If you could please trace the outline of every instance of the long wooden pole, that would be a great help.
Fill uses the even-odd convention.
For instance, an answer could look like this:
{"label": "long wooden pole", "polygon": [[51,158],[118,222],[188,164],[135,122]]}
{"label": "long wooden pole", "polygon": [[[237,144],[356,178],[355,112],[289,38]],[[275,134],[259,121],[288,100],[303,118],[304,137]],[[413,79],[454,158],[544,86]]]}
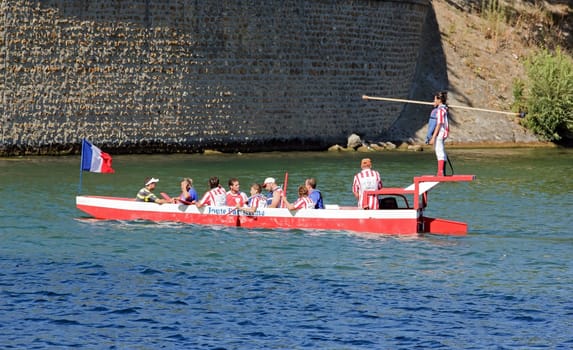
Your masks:
{"label": "long wooden pole", "polygon": [[[413,100],[401,99],[394,98],[376,97],[364,95],[363,94],[362,99],[367,100],[375,100],[386,101],[406,103],[420,104],[429,105],[433,105],[433,102],[429,102]],[[453,105],[448,105],[449,108],[460,109],[464,109],[480,111],[493,113],[497,113],[509,115],[520,116],[522,113],[510,112],[501,111],[479,108],[469,107],[465,106]]]}

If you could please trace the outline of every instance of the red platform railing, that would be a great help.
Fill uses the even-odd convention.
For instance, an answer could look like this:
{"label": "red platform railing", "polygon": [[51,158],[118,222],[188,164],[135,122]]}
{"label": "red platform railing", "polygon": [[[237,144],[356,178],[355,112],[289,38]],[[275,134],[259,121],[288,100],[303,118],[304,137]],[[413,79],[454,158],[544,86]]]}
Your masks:
{"label": "red platform railing", "polygon": [[[404,188],[383,188],[379,190],[368,191],[364,191],[363,204],[366,204],[368,196],[389,195],[397,195],[401,196],[408,195],[413,195],[413,209],[418,209],[426,207],[427,203],[427,192],[441,182],[466,182],[475,180],[476,176],[474,175],[461,175],[441,176],[425,175],[423,176],[414,177],[414,184]],[[420,204],[420,197],[422,197],[422,201]]]}

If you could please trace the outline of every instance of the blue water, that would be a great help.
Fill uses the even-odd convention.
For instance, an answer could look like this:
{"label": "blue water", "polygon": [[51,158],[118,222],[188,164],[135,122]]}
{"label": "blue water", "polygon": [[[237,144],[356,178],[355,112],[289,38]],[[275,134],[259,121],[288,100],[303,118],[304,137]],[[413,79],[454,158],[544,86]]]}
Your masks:
{"label": "blue water", "polygon": [[[573,151],[556,149],[450,150],[456,173],[475,174],[479,180],[466,184],[444,184],[431,192],[428,214],[468,222],[471,232],[465,237],[420,236],[402,237],[294,230],[255,230],[141,222],[94,221],[75,209],[74,197],[78,191],[79,157],[47,158],[23,158],[0,160],[2,178],[0,226],[0,349],[13,349],[475,349],[573,349],[573,235],[570,227],[573,187],[570,178]],[[114,156],[115,175],[83,173],[82,194],[133,196],[147,174],[161,178],[157,191],[177,192],[179,177],[191,175],[199,192],[204,192],[208,175],[238,176],[244,189],[270,175],[282,180],[287,170],[290,195],[306,176],[316,176],[328,203],[354,204],[349,187],[359,163],[360,154],[291,153],[249,155]],[[388,152],[371,156],[387,186],[407,186],[415,175],[433,173],[435,164],[432,153]]]}

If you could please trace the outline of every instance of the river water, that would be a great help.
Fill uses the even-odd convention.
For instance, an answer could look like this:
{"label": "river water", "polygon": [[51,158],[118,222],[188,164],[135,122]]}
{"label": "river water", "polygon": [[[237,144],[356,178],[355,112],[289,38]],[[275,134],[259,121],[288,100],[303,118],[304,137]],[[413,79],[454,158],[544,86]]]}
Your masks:
{"label": "river water", "polygon": [[[468,222],[470,233],[465,237],[420,236],[398,237],[329,232],[256,230],[142,222],[94,221],[75,208],[75,196],[79,190],[79,157],[1,159],[0,260],[0,349],[373,349],[573,349],[573,239],[570,216],[573,208],[572,149],[476,149],[449,151],[457,174],[477,174],[473,183],[443,184],[431,192],[427,215]],[[245,192],[249,184],[273,175],[281,182],[288,171],[289,199],[294,199],[295,188],[308,176],[316,177],[327,203],[354,205],[350,188],[353,174],[358,170],[361,154],[301,153],[270,153],[239,155],[114,156],[115,175],[83,173],[81,194],[134,196],[146,176],[159,177],[158,190],[176,194],[180,177],[191,176],[199,193],[205,192],[208,176],[238,177]],[[373,166],[381,172],[385,186],[406,187],[414,176],[436,172],[433,153],[387,152],[372,154]]]}

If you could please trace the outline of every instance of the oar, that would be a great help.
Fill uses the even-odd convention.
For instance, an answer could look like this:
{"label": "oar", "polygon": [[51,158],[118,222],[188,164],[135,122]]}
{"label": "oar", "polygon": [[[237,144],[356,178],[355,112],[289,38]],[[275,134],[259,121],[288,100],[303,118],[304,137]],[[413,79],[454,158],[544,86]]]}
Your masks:
{"label": "oar", "polygon": [[287,187],[288,181],[288,172],[285,172],[285,176],[283,190],[284,196],[286,196]]}
{"label": "oar", "polygon": [[[420,101],[414,100],[400,99],[394,98],[376,97],[364,95],[363,94],[362,99],[367,100],[375,100],[395,102],[408,103],[428,105],[433,105],[433,102]],[[509,115],[516,115],[521,117],[525,117],[525,113],[508,112],[479,108],[455,105],[448,105],[448,108],[473,110],[493,113],[497,113]]]}

